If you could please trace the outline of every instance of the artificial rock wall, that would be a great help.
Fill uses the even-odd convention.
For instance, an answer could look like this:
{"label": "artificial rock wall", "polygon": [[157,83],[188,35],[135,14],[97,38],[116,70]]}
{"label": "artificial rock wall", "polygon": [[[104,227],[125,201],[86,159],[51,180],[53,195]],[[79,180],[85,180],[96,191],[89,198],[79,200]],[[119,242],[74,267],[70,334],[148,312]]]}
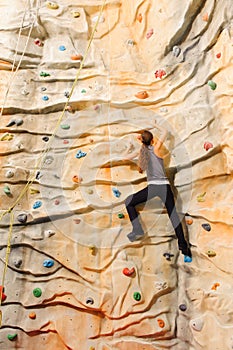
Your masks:
{"label": "artificial rock wall", "polygon": [[[0,349],[6,349],[139,350],[166,349],[183,350],[192,349],[218,350],[233,349],[232,280],[233,263],[232,248],[232,211],[233,195],[232,188],[233,146],[231,108],[232,78],[232,23],[233,5],[231,0],[160,0],[107,0],[101,12],[102,0],[61,0],[55,3],[37,0],[2,0],[0,4],[0,55],[1,119],[0,150],[1,154],[0,187],[1,218],[0,229],[0,269],[3,288],[1,310]],[[177,242],[166,212],[157,198],[139,209],[146,235],[142,241],[130,243],[126,236],[131,228],[124,204],[125,197],[147,185],[145,175],[138,173],[135,162],[124,159],[124,154],[138,148],[136,137],[138,131],[148,128],[156,134],[155,122],[168,129],[166,166],[172,183],[179,194],[177,205],[180,216],[185,216],[188,226],[187,236],[192,246],[193,262],[186,265],[177,248]]]}

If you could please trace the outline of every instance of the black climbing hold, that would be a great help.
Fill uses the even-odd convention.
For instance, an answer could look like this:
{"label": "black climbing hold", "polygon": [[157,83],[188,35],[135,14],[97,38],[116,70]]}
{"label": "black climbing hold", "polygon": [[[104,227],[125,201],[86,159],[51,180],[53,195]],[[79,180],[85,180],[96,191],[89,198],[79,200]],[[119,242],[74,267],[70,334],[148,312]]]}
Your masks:
{"label": "black climbing hold", "polygon": [[205,224],[202,224],[203,229],[205,229],[207,231],[211,231],[211,226],[207,223],[203,223]]}
{"label": "black climbing hold", "polygon": [[10,127],[16,124],[17,123],[13,120],[9,122],[6,126],[6,127]]}
{"label": "black climbing hold", "polygon": [[181,304],[180,303],[179,308],[181,311],[186,311],[187,307],[185,304]]}
{"label": "black climbing hold", "polygon": [[94,302],[93,298],[89,297],[88,297],[86,301],[86,304],[92,304],[90,305],[94,304]]}
{"label": "black climbing hold", "polygon": [[17,269],[18,268],[20,267],[22,263],[22,259],[18,259],[14,261],[14,265]]}
{"label": "black climbing hold", "polygon": [[17,216],[17,220],[21,223],[26,223],[27,219],[27,215],[25,214],[20,214]]}
{"label": "black climbing hold", "polygon": [[42,138],[43,141],[48,142],[49,141],[49,137],[47,136],[46,136]]}
{"label": "black climbing hold", "polygon": [[166,251],[163,255],[166,259],[166,260],[170,261],[171,260],[171,256],[172,257],[175,255],[167,252]]}

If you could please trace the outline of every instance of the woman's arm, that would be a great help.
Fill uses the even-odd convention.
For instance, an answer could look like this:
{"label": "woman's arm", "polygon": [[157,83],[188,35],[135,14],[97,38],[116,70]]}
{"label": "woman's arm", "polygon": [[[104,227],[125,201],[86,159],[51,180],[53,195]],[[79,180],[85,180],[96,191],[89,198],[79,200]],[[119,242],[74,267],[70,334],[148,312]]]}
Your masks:
{"label": "woman's arm", "polygon": [[156,150],[159,150],[163,144],[167,136],[168,132],[167,130],[161,127],[156,124],[155,126],[160,132],[160,134],[156,143],[154,146],[155,151]]}

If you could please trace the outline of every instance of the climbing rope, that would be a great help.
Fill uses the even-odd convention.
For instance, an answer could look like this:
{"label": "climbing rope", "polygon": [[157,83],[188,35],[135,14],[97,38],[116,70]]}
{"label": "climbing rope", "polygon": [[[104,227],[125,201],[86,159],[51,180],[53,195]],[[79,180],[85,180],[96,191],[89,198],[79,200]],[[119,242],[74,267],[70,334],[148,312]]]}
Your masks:
{"label": "climbing rope", "polygon": [[[60,125],[65,113],[67,107],[79,78],[81,70],[83,69],[84,64],[89,52],[94,36],[105,6],[106,0],[103,0],[97,20],[93,28],[89,41],[79,68],[77,72],[76,77],[74,81],[68,98],[65,104],[60,116],[57,121],[57,122],[50,139],[47,145],[47,147],[42,153],[42,154],[37,161],[34,168],[33,173],[27,182],[25,186],[17,198],[13,205],[6,210],[1,213],[0,218],[0,222],[6,214],[10,213],[10,221],[9,225],[8,240],[4,268],[2,279],[2,288],[0,294],[0,305],[1,307],[3,289],[6,275],[11,247],[11,241],[13,229],[13,225],[14,219],[13,210],[22,198],[27,191],[30,185],[34,182],[36,178],[36,174],[42,169],[46,154],[51,150],[51,144],[55,137],[57,130]],[[2,325],[2,313],[0,310],[0,329]]]}

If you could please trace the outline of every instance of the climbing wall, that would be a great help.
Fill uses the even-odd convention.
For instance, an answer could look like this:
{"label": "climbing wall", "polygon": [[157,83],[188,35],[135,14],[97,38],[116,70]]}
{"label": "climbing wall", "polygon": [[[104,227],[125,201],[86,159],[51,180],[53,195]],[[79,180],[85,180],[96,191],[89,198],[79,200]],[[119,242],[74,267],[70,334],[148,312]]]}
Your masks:
{"label": "climbing wall", "polygon": [[[231,111],[232,77],[232,27],[233,5],[232,0],[105,0],[60,0],[55,3],[42,0],[0,0],[0,83],[1,93],[0,150],[1,154],[0,185],[0,282],[1,308],[0,349],[93,350],[163,350],[222,350],[233,349],[232,281],[233,277],[233,229],[232,202],[233,140]],[[135,161],[126,157],[140,147],[136,137],[138,132],[146,128],[159,135],[156,123],[170,132],[165,144],[169,153],[165,161],[171,183],[177,196],[177,210],[187,225],[186,237],[192,245],[193,261],[185,264],[178,250],[174,232],[161,203],[157,198],[139,208],[145,234],[145,239],[131,243],[126,236],[132,229],[123,203],[128,195],[146,186],[146,176],[138,173]]]}

